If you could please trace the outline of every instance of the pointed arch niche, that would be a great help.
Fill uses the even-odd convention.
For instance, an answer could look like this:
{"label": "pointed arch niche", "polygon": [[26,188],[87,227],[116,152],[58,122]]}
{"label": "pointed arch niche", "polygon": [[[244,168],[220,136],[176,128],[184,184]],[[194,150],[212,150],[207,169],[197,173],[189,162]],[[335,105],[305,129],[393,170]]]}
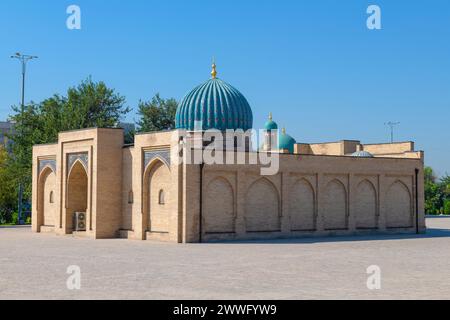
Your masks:
{"label": "pointed arch niche", "polygon": [[359,229],[373,229],[377,228],[378,222],[378,218],[377,193],[373,183],[366,179],[358,184],[356,191],[355,209],[354,209],[356,228]]}
{"label": "pointed arch niche", "polygon": [[302,178],[297,180],[293,187],[291,191],[289,204],[290,206],[290,217],[291,231],[314,231],[316,228],[316,221],[315,214],[316,210],[315,201],[315,194],[314,189],[310,182],[306,178]]}
{"label": "pointed arch niche", "polygon": [[73,217],[75,212],[82,212],[87,213],[88,207],[88,175],[87,170],[84,164],[81,159],[76,159],[73,163],[68,174],[67,183],[67,194],[66,219],[66,233],[73,233]]}
{"label": "pointed arch niche", "polygon": [[54,202],[56,187],[56,175],[54,171],[53,166],[47,165],[42,168],[42,169],[39,175],[38,182],[38,205],[37,211],[38,217],[37,221],[39,231],[42,226],[49,227],[53,227],[57,224],[56,205],[55,200]]}
{"label": "pointed arch niche", "polygon": [[280,204],[278,190],[272,182],[265,178],[261,178],[252,184],[249,188],[246,195],[245,214],[246,228],[247,232],[279,232],[281,229]]}
{"label": "pointed arch niche", "polygon": [[324,210],[323,214],[324,222],[324,228],[327,230],[344,230],[348,228],[347,203],[347,192],[345,186],[339,179],[335,179],[329,182],[325,190],[324,201]]}
{"label": "pointed arch niche", "polygon": [[171,182],[171,177],[170,170],[164,158],[154,157],[149,163],[144,171],[143,188],[143,202],[144,224],[147,232],[165,234],[169,233],[169,228],[170,214],[173,201],[170,194]]}
{"label": "pointed arch niche", "polygon": [[398,180],[392,184],[388,190],[386,197],[386,208],[387,206],[386,218],[387,228],[409,228],[413,226],[413,207],[412,198],[410,190],[404,182]]}
{"label": "pointed arch niche", "polygon": [[204,233],[235,233],[235,209],[234,190],[229,180],[220,176],[213,179],[207,186],[205,194],[205,200],[203,217],[204,221]]}

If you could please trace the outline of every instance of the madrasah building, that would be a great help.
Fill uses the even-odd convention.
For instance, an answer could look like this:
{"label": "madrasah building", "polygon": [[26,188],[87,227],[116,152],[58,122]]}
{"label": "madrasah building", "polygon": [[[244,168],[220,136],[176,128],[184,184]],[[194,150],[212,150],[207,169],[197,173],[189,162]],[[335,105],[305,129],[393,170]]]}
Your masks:
{"label": "madrasah building", "polygon": [[[206,150],[212,143],[203,138],[208,130],[245,132],[253,127],[252,109],[244,96],[235,88],[218,78],[214,63],[211,79],[189,92],[177,108],[176,130],[136,135],[134,145],[125,145],[123,130],[95,128],[60,133],[56,144],[33,146],[32,229],[37,232],[97,239],[120,238],[188,243],[230,240],[270,239],[342,235],[404,233],[421,233],[426,231],[424,211],[424,152],[414,150],[414,142],[383,144],[363,144],[359,141],[344,141],[312,144],[303,142],[299,143],[278,126],[271,116],[264,128],[264,139],[256,152],[246,134],[243,139],[236,134],[231,148],[227,146],[221,156],[233,159],[241,156],[247,160],[242,163],[209,163],[190,161],[194,150]],[[277,161],[276,171],[268,175],[263,175],[263,156]],[[250,163],[250,157],[258,160]]]}

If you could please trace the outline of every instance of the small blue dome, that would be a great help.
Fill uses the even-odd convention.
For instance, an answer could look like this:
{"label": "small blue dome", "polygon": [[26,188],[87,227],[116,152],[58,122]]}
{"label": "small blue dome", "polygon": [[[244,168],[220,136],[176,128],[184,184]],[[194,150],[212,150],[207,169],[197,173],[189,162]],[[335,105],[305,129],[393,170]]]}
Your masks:
{"label": "small blue dome", "polygon": [[271,120],[270,120],[266,122],[264,128],[265,126],[265,130],[269,131],[274,130],[278,130],[278,126],[277,123]]}
{"label": "small blue dome", "polygon": [[276,122],[274,122],[272,117],[272,113],[270,113],[268,121],[266,122],[264,127],[266,131],[277,130],[278,130],[278,126]]}
{"label": "small blue dome", "polygon": [[354,153],[353,152],[352,157],[369,158],[373,158],[374,156],[370,153],[366,151],[358,151]]}
{"label": "small blue dome", "polygon": [[[245,131],[251,129],[253,125],[253,116],[251,108],[245,97],[236,89],[213,75],[212,79],[194,89],[183,99],[176,112],[176,129],[201,130],[216,129],[221,130],[232,129],[236,130],[241,128]],[[201,127],[197,127],[201,123]]]}
{"label": "small blue dome", "polygon": [[294,145],[296,144],[296,140],[292,137],[286,133],[284,129],[283,131],[279,137],[279,139],[278,148],[281,150],[287,150],[291,153],[295,152],[294,151]]}

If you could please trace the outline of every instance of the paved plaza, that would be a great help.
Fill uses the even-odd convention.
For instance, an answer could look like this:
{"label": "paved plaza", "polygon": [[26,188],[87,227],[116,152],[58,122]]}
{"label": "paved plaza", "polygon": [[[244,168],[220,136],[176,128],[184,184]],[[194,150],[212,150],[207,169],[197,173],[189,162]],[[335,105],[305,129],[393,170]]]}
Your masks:
{"label": "paved plaza", "polygon": [[[128,240],[91,240],[32,233],[30,228],[0,228],[0,299],[234,299],[450,299],[450,218],[428,218],[427,223],[429,230],[426,235],[416,235],[328,238],[259,242],[180,245]],[[67,268],[72,265],[79,266],[81,271],[81,290],[68,290],[66,283],[68,277]],[[381,270],[381,290],[369,290],[366,284],[368,276],[367,267],[377,265]]]}

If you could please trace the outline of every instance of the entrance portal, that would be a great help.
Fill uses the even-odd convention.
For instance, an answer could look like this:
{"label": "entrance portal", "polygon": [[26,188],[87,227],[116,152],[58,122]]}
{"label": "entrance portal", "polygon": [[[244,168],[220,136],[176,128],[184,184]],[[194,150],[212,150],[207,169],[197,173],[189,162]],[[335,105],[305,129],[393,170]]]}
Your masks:
{"label": "entrance portal", "polygon": [[87,212],[88,184],[88,178],[87,173],[85,168],[79,160],[72,166],[68,178],[68,186],[67,190],[68,194],[68,201],[66,213],[66,233],[72,233],[74,228],[73,223],[74,212]]}
{"label": "entrance portal", "polygon": [[155,160],[152,164],[150,164],[146,171],[144,179],[144,202],[145,206],[144,209],[146,213],[147,219],[146,223],[148,232],[159,234],[168,234],[169,230],[169,217],[172,209],[171,204],[172,204],[170,190],[171,180],[170,171],[166,164],[159,160]]}

